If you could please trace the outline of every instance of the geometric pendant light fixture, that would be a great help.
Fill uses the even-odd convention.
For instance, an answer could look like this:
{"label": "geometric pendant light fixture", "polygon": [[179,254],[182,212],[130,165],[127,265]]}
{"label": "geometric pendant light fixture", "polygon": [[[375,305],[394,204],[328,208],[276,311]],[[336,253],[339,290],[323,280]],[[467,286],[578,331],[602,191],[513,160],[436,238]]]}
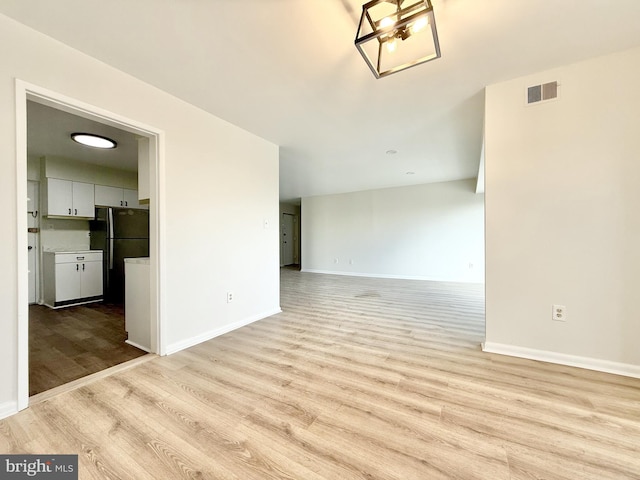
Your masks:
{"label": "geometric pendant light fixture", "polygon": [[362,13],[355,41],[356,46],[376,78],[381,78],[414,66],[439,58],[441,54],[431,0],[372,0],[362,6]]}

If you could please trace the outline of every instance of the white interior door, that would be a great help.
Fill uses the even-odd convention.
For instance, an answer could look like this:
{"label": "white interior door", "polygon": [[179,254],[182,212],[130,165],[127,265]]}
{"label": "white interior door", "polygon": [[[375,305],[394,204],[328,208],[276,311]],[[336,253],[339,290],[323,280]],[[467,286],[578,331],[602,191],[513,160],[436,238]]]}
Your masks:
{"label": "white interior door", "polygon": [[284,213],[282,220],[282,266],[290,265],[294,263],[294,228],[293,215]]}
{"label": "white interior door", "polygon": [[[37,278],[36,274],[37,262],[37,253],[36,238],[37,234],[29,232],[28,235],[28,298],[29,305],[37,302]],[[27,215],[32,218],[30,213]]]}
{"label": "white interior door", "polygon": [[28,304],[38,303],[39,291],[39,234],[37,233],[39,225],[39,182],[33,181],[27,181],[27,224],[29,231],[27,235],[28,247]]}

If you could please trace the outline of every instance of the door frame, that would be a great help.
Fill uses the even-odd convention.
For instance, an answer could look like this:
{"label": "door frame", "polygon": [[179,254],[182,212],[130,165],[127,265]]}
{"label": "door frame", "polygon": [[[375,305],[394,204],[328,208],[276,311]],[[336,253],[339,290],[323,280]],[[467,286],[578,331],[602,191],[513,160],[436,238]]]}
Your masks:
{"label": "door frame", "polygon": [[21,410],[28,407],[29,401],[29,324],[28,301],[28,243],[26,210],[27,194],[27,100],[31,100],[72,114],[100,122],[148,138],[150,195],[150,269],[151,283],[150,287],[151,305],[151,351],[160,355],[166,355],[165,324],[165,289],[166,283],[164,269],[166,254],[165,247],[166,229],[163,221],[165,209],[165,133],[159,129],[81,101],[16,78],[15,84],[16,140],[17,244],[17,311],[18,315],[17,344],[17,408]]}

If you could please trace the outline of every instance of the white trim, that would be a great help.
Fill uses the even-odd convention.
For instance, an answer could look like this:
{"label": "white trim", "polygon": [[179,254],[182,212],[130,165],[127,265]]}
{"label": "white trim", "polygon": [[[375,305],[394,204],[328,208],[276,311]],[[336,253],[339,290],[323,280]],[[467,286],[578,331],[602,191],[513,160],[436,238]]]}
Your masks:
{"label": "white trim", "polygon": [[1,420],[17,413],[18,411],[18,407],[17,403],[13,401],[9,401],[2,404],[0,404],[0,420]]}
{"label": "white trim", "polygon": [[130,345],[148,353],[152,353],[149,347],[146,347],[134,342],[127,339],[125,342],[126,343]]}
{"label": "white trim", "polygon": [[170,355],[230,332],[260,320],[282,312],[281,308],[278,307],[277,309],[250,317],[224,326],[195,336],[169,345],[167,347],[167,355]]}
{"label": "white trim", "polygon": [[584,357],[517,346],[490,342],[484,342],[481,349],[485,352],[511,356],[569,366],[626,376],[636,378],[640,378],[640,366],[587,357]]}
{"label": "white trim", "polygon": [[151,262],[150,275],[156,282],[156,288],[150,288],[150,298],[152,306],[151,313],[153,319],[154,313],[157,319],[156,346],[156,353],[160,355],[166,355],[166,333],[167,329],[165,313],[167,309],[166,304],[167,279],[164,268],[166,264],[166,248],[164,240],[167,236],[166,222],[161,220],[166,212],[166,185],[165,180],[166,176],[165,159],[165,135],[163,131],[151,138],[155,138],[155,144],[150,141],[150,147],[153,152],[150,157],[156,157],[156,162],[150,165],[151,172],[156,171],[150,176],[155,180],[155,184],[150,185],[151,189],[151,199],[156,201],[155,208],[156,235],[154,244],[157,255],[157,262]]}
{"label": "white trim", "polygon": [[17,411],[29,406],[28,385],[28,260],[27,249],[22,247],[28,244],[26,217],[27,154],[26,147],[27,126],[26,103],[28,99],[77,115],[92,119],[140,135],[148,136],[155,148],[154,155],[150,155],[151,167],[154,173],[151,177],[152,201],[156,201],[154,215],[155,230],[150,232],[152,241],[151,250],[156,253],[157,259],[152,258],[152,274],[156,280],[155,288],[151,288],[152,316],[157,322],[157,346],[160,354],[164,354],[165,308],[165,291],[166,281],[161,267],[165,265],[166,253],[163,240],[166,233],[163,218],[166,204],[164,197],[165,188],[164,131],[81,101],[16,78],[15,82],[16,116],[16,170],[17,212],[17,308],[18,312],[17,339]]}
{"label": "white trim", "polygon": [[475,284],[484,284],[484,282],[456,279],[422,276],[414,276],[398,275],[384,274],[364,273],[352,272],[336,271],[317,269],[308,269],[302,268],[300,272],[307,273],[311,273],[347,276],[373,278],[391,279],[410,280],[435,281],[438,282],[464,283]]}
{"label": "white trim", "polygon": [[61,394],[69,392],[98,380],[105,378],[109,376],[138,366],[146,362],[158,357],[154,354],[147,354],[92,374],[86,376],[62,385],[53,388],[37,394],[30,397],[29,402],[30,407]]}
{"label": "white trim", "polygon": [[29,350],[28,286],[28,251],[26,247],[28,243],[27,220],[25,215],[27,204],[27,115],[26,111],[27,87],[16,78],[15,87],[16,141],[16,184],[17,200],[16,204],[17,226],[17,250],[16,254],[17,262],[17,343],[16,402],[13,407],[21,410],[28,407],[29,387]]}

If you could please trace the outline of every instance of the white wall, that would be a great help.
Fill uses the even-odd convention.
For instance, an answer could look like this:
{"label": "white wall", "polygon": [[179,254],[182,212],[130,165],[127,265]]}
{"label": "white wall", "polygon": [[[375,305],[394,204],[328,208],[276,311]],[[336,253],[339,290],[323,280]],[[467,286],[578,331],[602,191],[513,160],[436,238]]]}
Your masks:
{"label": "white wall", "polygon": [[475,194],[476,180],[461,181],[375,190],[335,195],[302,198],[302,271],[357,275],[469,282],[484,282],[484,244],[483,211],[484,195]]}
{"label": "white wall", "polygon": [[[490,350],[640,375],[640,303],[638,299],[640,258],[640,48],[489,86],[486,93],[486,342]],[[525,87],[555,80],[560,82],[559,100],[531,106],[524,106]],[[567,306],[567,322],[555,322],[551,320],[552,303]]]}
{"label": "white wall", "polygon": [[27,162],[27,176],[28,180],[37,181],[39,182],[41,178],[41,158],[39,157],[29,156]]}
{"label": "white wall", "polygon": [[89,164],[66,158],[53,156],[45,156],[40,161],[43,171],[41,174],[41,178],[49,177],[62,179],[66,179],[98,185],[111,186],[137,190],[138,186],[138,176],[137,172],[128,171],[96,165]]}
{"label": "white wall", "polygon": [[[166,254],[163,270],[166,280],[166,291],[162,291],[165,313],[167,350],[173,351],[239,325],[279,311],[278,226],[278,147],[127,75],[0,15],[0,44],[11,47],[2,49],[0,67],[0,198],[4,209],[4,231],[0,241],[0,304],[3,312],[0,318],[0,416],[11,412],[17,399],[16,346],[18,309],[16,252],[25,246],[17,244],[17,218],[15,77],[25,81],[164,131],[164,171],[160,174],[166,205],[161,221],[167,234],[159,239]],[[227,305],[225,293],[234,290],[235,302]],[[266,219],[273,228],[262,228]]]}

